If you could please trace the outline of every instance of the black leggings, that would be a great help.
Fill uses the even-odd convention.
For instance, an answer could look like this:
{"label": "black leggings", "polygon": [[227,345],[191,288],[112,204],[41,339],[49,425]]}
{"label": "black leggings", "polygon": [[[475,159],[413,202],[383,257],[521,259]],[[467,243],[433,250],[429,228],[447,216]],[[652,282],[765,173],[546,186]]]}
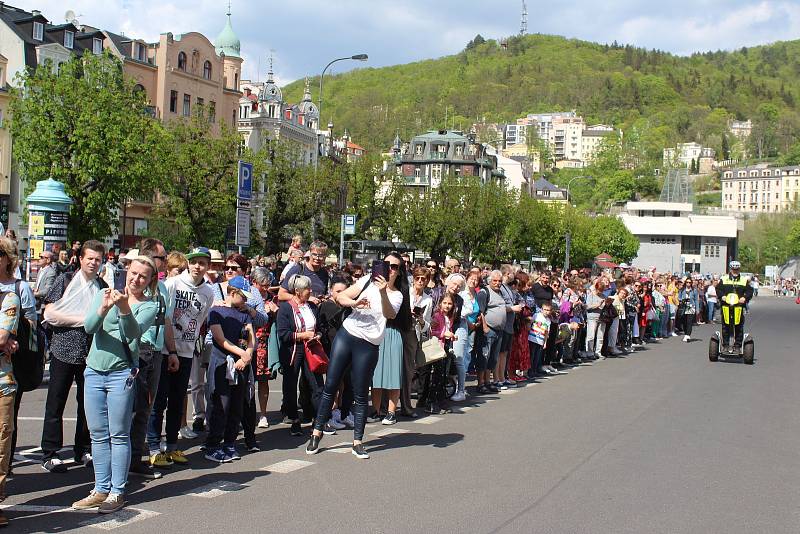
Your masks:
{"label": "black leggings", "polygon": [[683,316],[683,330],[685,335],[691,336],[693,327],[695,320],[695,313],[685,313]]}
{"label": "black leggings", "polygon": [[378,346],[350,334],[342,327],[333,341],[325,386],[320,401],[314,430],[322,431],[325,424],[330,418],[333,403],[338,391],[339,386],[349,366],[351,370],[351,378],[353,389],[353,405],[351,411],[354,417],[354,441],[362,441],[366,422],[369,390],[378,358]]}

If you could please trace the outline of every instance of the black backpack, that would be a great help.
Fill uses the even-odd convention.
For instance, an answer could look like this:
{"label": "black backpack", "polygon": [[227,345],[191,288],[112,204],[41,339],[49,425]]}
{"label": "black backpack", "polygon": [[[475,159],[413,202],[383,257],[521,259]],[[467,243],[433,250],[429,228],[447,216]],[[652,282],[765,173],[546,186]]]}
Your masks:
{"label": "black backpack", "polygon": [[[20,347],[11,357],[14,377],[19,391],[24,392],[32,391],[38,388],[43,380],[45,364],[45,341],[42,332],[37,332],[35,343],[33,339],[31,323],[23,316],[21,304],[18,312],[19,318],[16,337]],[[21,281],[16,280],[14,292],[21,300],[20,286]]]}

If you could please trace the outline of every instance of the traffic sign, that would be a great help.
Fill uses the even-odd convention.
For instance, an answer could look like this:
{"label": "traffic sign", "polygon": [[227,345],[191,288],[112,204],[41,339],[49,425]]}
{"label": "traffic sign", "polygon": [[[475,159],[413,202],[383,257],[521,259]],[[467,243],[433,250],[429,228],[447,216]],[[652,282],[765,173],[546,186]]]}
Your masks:
{"label": "traffic sign", "polygon": [[250,247],[250,211],[246,209],[237,209],[236,216],[236,232],[235,245],[238,247]]}
{"label": "traffic sign", "polygon": [[249,163],[240,160],[238,163],[238,182],[237,199],[250,200],[252,199],[252,183],[253,165]]}
{"label": "traffic sign", "polygon": [[350,235],[355,234],[356,230],[356,215],[344,215],[344,235]]}
{"label": "traffic sign", "polygon": [[251,207],[251,200],[243,199],[239,198],[241,199],[237,199],[237,208],[244,209],[250,209]]}

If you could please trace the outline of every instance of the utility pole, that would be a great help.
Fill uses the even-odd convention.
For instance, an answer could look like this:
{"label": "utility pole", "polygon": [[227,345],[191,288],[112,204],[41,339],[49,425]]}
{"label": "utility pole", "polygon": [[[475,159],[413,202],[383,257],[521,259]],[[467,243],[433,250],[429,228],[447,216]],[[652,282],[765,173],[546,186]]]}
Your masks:
{"label": "utility pole", "polygon": [[525,0],[522,0],[522,13],[521,17],[520,36],[523,36],[527,34],[527,16],[528,14],[526,5]]}
{"label": "utility pole", "polygon": [[570,263],[570,255],[571,239],[571,235],[568,231],[566,234],[565,261],[564,262],[564,272],[569,271]]}

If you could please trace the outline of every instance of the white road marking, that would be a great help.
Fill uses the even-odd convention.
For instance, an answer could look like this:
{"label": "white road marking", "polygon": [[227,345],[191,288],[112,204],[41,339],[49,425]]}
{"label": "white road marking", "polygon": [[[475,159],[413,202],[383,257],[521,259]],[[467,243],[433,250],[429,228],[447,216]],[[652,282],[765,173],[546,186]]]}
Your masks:
{"label": "white road marking", "polygon": [[188,490],[183,494],[204,498],[213,498],[228,493],[245,489],[248,485],[227,481],[221,481],[208,484],[195,489]]}
{"label": "white road marking", "polygon": [[262,470],[278,473],[286,474],[315,464],[314,462],[304,461],[305,460],[288,459],[262,468]]}
{"label": "white road marking", "polygon": [[441,417],[429,416],[428,416],[423,418],[412,421],[413,423],[426,425],[433,424],[443,419]]}
{"label": "white road marking", "polygon": [[399,428],[387,428],[369,434],[374,437],[380,437],[387,436],[393,434],[400,434],[409,432],[410,431],[405,429]]}
{"label": "white road marking", "polygon": [[323,450],[326,452],[341,453],[345,453],[343,454],[349,453],[352,447],[352,442],[344,442],[337,444],[330,447],[327,447]]}
{"label": "white road marking", "polygon": [[[19,416],[18,419],[20,421],[44,421],[44,417],[26,416]],[[63,416],[62,421],[72,422],[76,422],[77,418],[64,417]]]}
{"label": "white road marking", "polygon": [[78,512],[83,513],[88,512],[97,513],[97,510],[75,510],[70,507],[47,505],[28,505],[24,504],[12,505],[4,505],[0,505],[0,509],[4,511],[27,513],[47,513],[70,512]]}
{"label": "white road marking", "polygon": [[157,512],[134,508],[124,508],[108,516],[104,515],[100,515],[95,518],[81,522],[80,525],[103,530],[112,530],[119,527],[129,525],[161,514]]}

